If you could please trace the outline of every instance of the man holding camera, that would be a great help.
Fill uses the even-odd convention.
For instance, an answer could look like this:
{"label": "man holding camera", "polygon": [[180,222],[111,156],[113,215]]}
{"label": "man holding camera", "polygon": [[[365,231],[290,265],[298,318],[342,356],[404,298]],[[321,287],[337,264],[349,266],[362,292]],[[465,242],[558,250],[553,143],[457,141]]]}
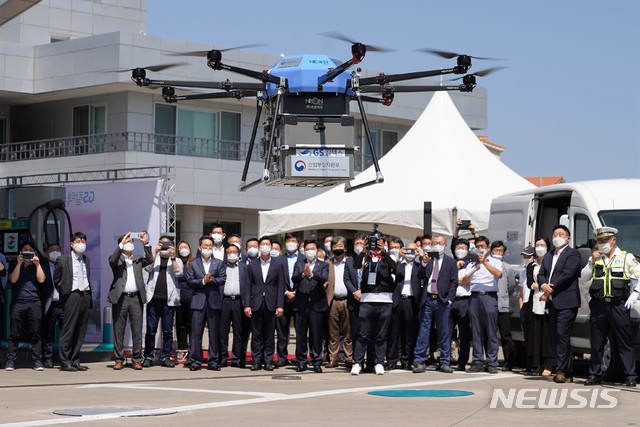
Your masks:
{"label": "man holding camera", "polygon": [[396,270],[396,263],[385,249],[385,241],[382,235],[375,231],[367,240],[367,250],[360,253],[353,264],[355,269],[363,268],[359,313],[359,325],[354,354],[354,364],[351,371],[351,375],[359,375],[361,371],[365,353],[371,339],[375,339],[375,364],[374,368],[376,375],[384,375],[384,360],[386,355],[388,327],[391,318],[393,301],[392,297],[395,287],[394,274]]}
{"label": "man holding camera", "polygon": [[173,324],[176,307],[180,305],[180,293],[178,289],[178,279],[183,273],[183,262],[175,256],[174,244],[170,236],[164,235],[160,237],[156,248],[155,259],[146,287],[147,304],[146,313],[146,330],[143,367],[151,367],[153,362],[157,329],[160,320],[162,324],[162,348],[160,357],[161,365],[170,368],[175,366],[171,359],[171,355],[173,347]]}

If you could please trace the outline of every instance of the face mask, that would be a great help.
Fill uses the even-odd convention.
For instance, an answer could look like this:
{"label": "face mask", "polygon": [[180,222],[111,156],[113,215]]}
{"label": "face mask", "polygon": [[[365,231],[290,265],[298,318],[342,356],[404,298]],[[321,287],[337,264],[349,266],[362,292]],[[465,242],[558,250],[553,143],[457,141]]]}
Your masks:
{"label": "face mask", "polygon": [[49,258],[51,261],[55,261],[61,256],[61,252],[59,251],[53,251],[49,253]]}
{"label": "face mask", "polygon": [[159,253],[162,258],[168,258],[170,256],[170,252],[167,250],[161,250]]}
{"label": "face mask", "polygon": [[561,237],[556,237],[554,238],[553,238],[552,242],[555,248],[562,248],[566,243],[566,242],[565,238]]}
{"label": "face mask", "polygon": [[270,256],[274,258],[278,257],[280,254],[280,252],[276,250],[271,250],[270,252]]}
{"label": "face mask", "polygon": [[423,246],[422,249],[424,253],[432,251],[432,247],[430,246]]}
{"label": "face mask", "polygon": [[309,251],[305,251],[305,255],[308,261],[311,262],[315,260],[317,256],[317,250],[307,250]]}
{"label": "face mask", "polygon": [[401,250],[393,248],[395,249],[391,249],[389,252],[392,257],[396,257],[397,258]]}
{"label": "face mask", "polygon": [[201,249],[201,254],[206,258],[207,258],[211,257],[213,253],[213,249],[207,248],[203,248],[205,249]]}
{"label": "face mask", "polygon": [[416,256],[415,254],[410,254],[408,253],[404,255],[405,260],[409,262],[413,262],[415,260]]}
{"label": "face mask", "polygon": [[544,256],[547,252],[547,251],[546,247],[537,246],[535,249],[536,254],[539,258],[540,257]]}
{"label": "face mask", "polygon": [[214,244],[218,244],[222,243],[223,238],[222,234],[214,233],[212,233],[211,236],[213,240]]}
{"label": "face mask", "polygon": [[235,264],[238,260],[238,255],[234,253],[233,254],[229,254],[227,257],[227,261],[232,264]]}
{"label": "face mask", "polygon": [[295,252],[298,248],[298,244],[294,242],[288,242],[290,243],[286,243],[286,250],[291,253]]}
{"label": "face mask", "polygon": [[340,256],[344,254],[345,252],[345,250],[343,249],[335,249],[333,252],[334,255],[336,256]]}
{"label": "face mask", "polygon": [[259,251],[258,248],[252,247],[247,250],[247,253],[250,257],[255,258],[258,254]]}
{"label": "face mask", "polygon": [[503,259],[503,256],[501,255],[496,255],[498,254],[494,255],[493,254],[491,255],[494,259],[501,260]]}
{"label": "face mask", "polygon": [[457,259],[463,259],[467,257],[468,253],[468,251],[464,249],[458,249],[456,250],[455,251],[455,255]]}
{"label": "face mask", "polygon": [[432,247],[432,250],[438,252],[440,254],[442,254],[443,253],[445,249],[444,246],[440,245],[436,245]]}
{"label": "face mask", "polygon": [[188,257],[190,254],[190,250],[186,248],[184,248],[179,250],[179,255],[182,257]]}
{"label": "face mask", "polygon": [[86,248],[86,244],[84,243],[75,243],[73,246],[74,251],[77,253],[81,254],[85,252]]}
{"label": "face mask", "polygon": [[609,242],[604,243],[598,244],[598,248],[600,252],[601,252],[604,254],[608,254],[611,250],[611,246]]}
{"label": "face mask", "polygon": [[472,242],[469,246],[469,250],[471,251],[476,249],[476,247]]}
{"label": "face mask", "polygon": [[359,255],[363,250],[363,246],[359,245],[358,245],[354,247],[354,251],[356,255]]}
{"label": "face mask", "polygon": [[135,247],[133,243],[132,242],[128,242],[123,245],[123,251],[131,252],[133,251]]}
{"label": "face mask", "polygon": [[271,250],[271,246],[269,245],[264,245],[260,246],[260,253],[264,255],[269,254]]}
{"label": "face mask", "polygon": [[324,247],[325,251],[331,251],[331,242],[326,242],[325,244],[324,242]]}

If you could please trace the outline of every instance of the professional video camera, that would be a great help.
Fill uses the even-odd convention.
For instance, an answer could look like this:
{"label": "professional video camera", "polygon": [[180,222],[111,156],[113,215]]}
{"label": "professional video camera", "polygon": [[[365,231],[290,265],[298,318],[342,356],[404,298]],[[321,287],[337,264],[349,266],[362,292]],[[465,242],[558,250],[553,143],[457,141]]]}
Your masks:
{"label": "professional video camera", "polygon": [[368,250],[371,251],[377,251],[378,249],[378,240],[383,238],[383,234],[382,233],[378,231],[378,224],[373,224],[373,232],[368,237],[367,235],[368,243]]}

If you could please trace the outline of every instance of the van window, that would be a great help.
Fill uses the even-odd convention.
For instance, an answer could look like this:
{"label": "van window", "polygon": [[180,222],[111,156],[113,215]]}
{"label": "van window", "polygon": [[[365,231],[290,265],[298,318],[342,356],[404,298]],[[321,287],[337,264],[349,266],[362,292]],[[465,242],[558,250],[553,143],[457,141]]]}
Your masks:
{"label": "van window", "polygon": [[632,252],[636,257],[640,257],[640,227],[637,226],[640,224],[640,210],[614,210],[610,211],[600,211],[598,215],[603,225],[618,228],[617,245],[619,248],[628,252]]}
{"label": "van window", "polygon": [[578,249],[581,248],[585,248],[592,249],[593,245],[595,242],[593,231],[593,227],[589,220],[587,216],[583,214],[576,214],[574,218],[574,248]]}

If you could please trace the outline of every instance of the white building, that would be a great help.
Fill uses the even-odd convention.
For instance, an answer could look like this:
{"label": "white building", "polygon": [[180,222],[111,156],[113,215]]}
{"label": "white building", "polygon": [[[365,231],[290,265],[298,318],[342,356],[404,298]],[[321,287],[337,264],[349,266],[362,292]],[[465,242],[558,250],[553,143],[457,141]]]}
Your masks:
{"label": "white building", "polygon": [[[8,20],[0,19],[0,178],[51,173],[166,166],[174,171],[176,217],[179,236],[193,243],[218,220],[225,225],[227,233],[237,232],[244,237],[255,236],[258,230],[258,211],[281,207],[317,194],[321,189],[258,186],[243,192],[237,191],[256,110],[255,99],[192,101],[169,105],[164,102],[158,90],[137,87],[130,79],[130,72],[112,72],[136,67],[177,62],[168,53],[209,49],[213,46],[146,35],[146,0],[0,0],[0,17],[16,16]],[[431,94],[397,94],[392,107],[373,104],[365,105],[379,154],[383,155],[407,132],[429,101]],[[243,77],[209,69],[204,58],[177,58],[189,64],[154,74],[154,78],[181,80],[249,81]],[[452,97],[471,129],[486,128],[486,89],[476,88],[472,94],[452,93]],[[259,70],[271,67],[279,58],[245,51],[225,52],[224,63]],[[362,123],[354,103],[351,108],[356,119],[354,142],[361,146],[363,141]],[[257,178],[264,165],[255,152],[249,181]],[[369,164],[368,147],[363,147],[361,157],[355,161],[357,171]],[[417,84],[435,84],[425,80]]]}

